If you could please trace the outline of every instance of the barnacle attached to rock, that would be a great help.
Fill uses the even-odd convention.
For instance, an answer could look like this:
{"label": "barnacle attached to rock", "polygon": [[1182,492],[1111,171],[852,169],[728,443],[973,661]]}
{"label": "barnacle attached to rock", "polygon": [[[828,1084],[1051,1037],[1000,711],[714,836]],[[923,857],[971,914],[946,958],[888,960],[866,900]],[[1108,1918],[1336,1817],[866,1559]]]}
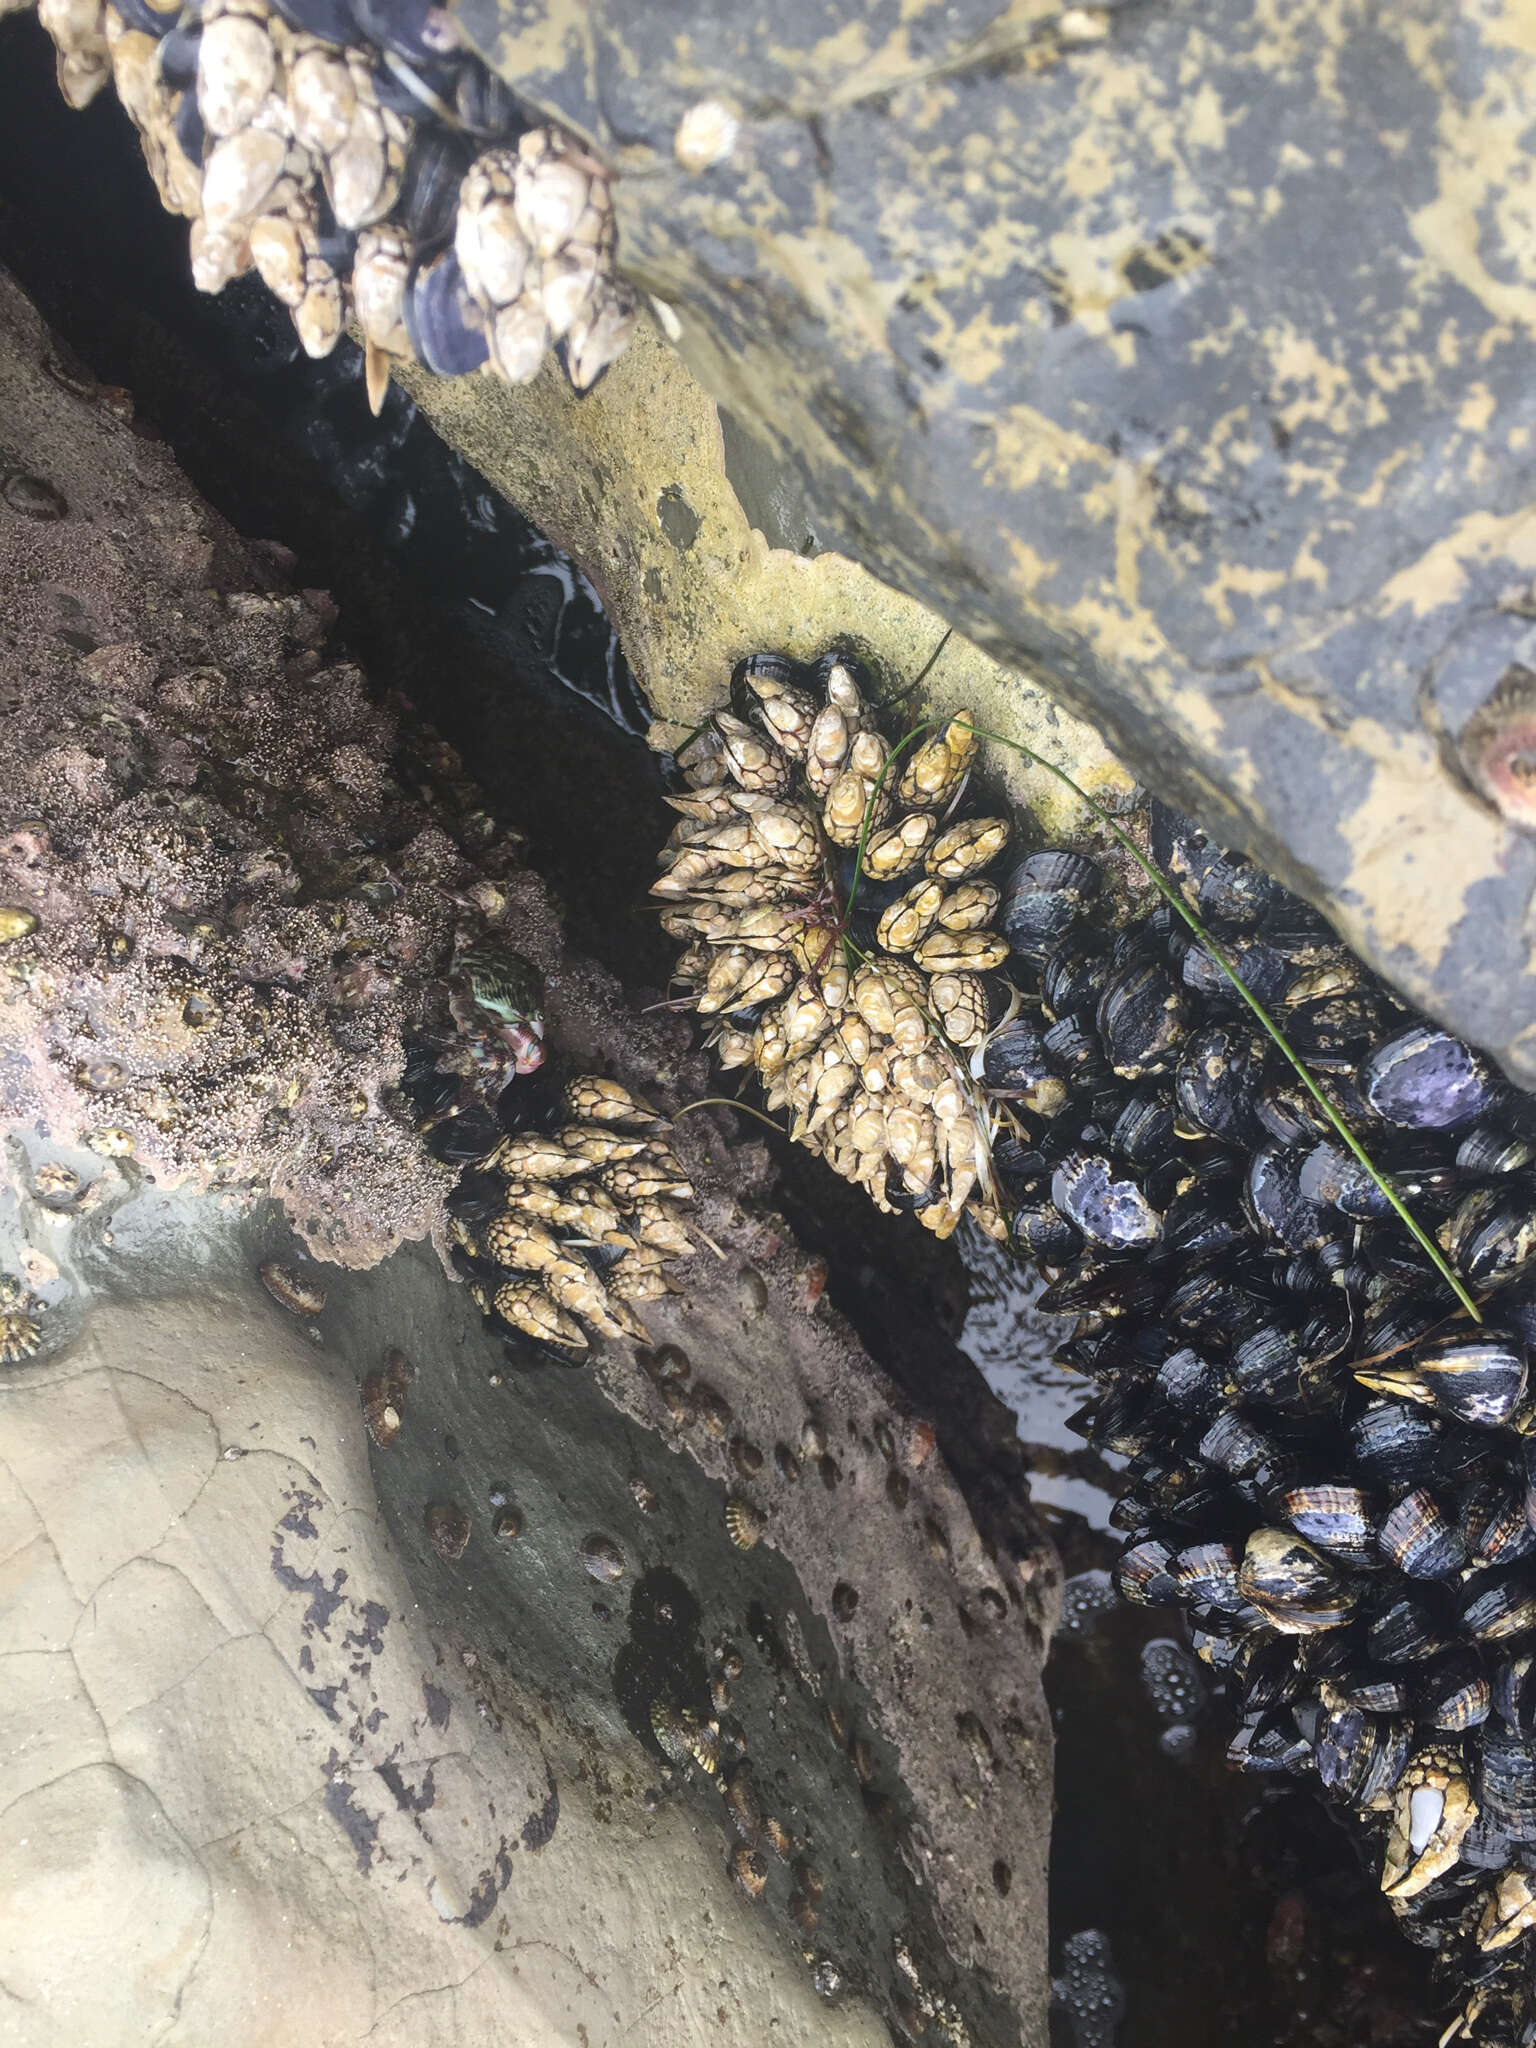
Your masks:
{"label": "barnacle attached to rock", "polygon": [[652,892],[663,904],[663,928],[686,944],[674,974],[701,1016],[718,1018],[713,1041],[727,1066],[755,1066],[770,1110],[788,1109],[793,1134],[885,1208],[910,1207],[942,1237],[968,1212],[995,1235],[1005,1234],[990,1162],[990,1126],[974,1067],[989,1032],[993,997],[984,977],[1006,962],[1009,942],[986,926],[1001,897],[983,877],[1011,836],[1006,817],[954,815],[971,771],[977,741],[965,713],[902,754],[893,756],[852,658],[833,652],[809,667],[767,653],[743,660],[731,680],[732,711],[720,711],[678,758],[686,786],[670,800],[680,813]]}
{"label": "barnacle attached to rock", "polygon": [[37,0],[38,18],[56,45],[60,91],[77,108],[111,82],[136,128],[163,205],[190,220],[193,282],[211,294],[252,268],[291,315],[302,348],[316,358],[333,350],[352,311],[363,336],[369,401],[380,409],[393,362],[415,359],[447,377],[487,367],[513,382],[527,382],[557,346],[573,386],[585,391],[627,345],[638,302],[614,268],[616,234],[609,170],[570,135],[533,120],[459,39],[447,12],[437,8],[351,10],[330,0],[201,0],[167,11],[151,0]]}
{"label": "barnacle attached to rock", "polygon": [[42,1305],[13,1275],[0,1275],[0,1364],[17,1364],[37,1353],[42,1341],[42,1330],[38,1319]]}

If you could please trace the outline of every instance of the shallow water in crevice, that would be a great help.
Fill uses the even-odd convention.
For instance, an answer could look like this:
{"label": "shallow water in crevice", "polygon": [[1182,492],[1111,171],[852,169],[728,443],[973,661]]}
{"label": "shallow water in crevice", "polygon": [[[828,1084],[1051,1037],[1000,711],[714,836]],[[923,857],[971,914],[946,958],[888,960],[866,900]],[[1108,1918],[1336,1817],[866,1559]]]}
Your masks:
{"label": "shallow water in crevice", "polygon": [[[664,989],[671,952],[643,898],[669,819],[642,732],[645,712],[601,613],[573,570],[393,393],[383,422],[368,419],[355,350],[310,365],[290,342],[286,318],[253,283],[207,302],[189,284],[185,224],[161,214],[127,122],[108,93],[80,115],[57,99],[50,48],[30,18],[0,21],[0,253],[69,347],[97,376],[132,392],[142,432],[163,436],[198,489],[238,529],[294,550],[297,581],[330,589],[340,608],[339,636],[380,688],[402,688],[461,750],[500,816],[527,834],[529,858],[561,896],[570,936],[645,1001]],[[1244,2048],[1262,2042],[1281,2048],[1397,2048],[1433,2039],[1421,1957],[1406,1948],[1343,1835],[1303,1790],[1237,1778],[1225,1768],[1218,1703],[1187,1722],[1167,1722],[1142,1684],[1142,1649],[1170,1620],[1096,1605],[1097,1580],[1118,1547],[1106,1524],[1116,1470],[1064,1427],[1087,1388],[1052,1362],[1053,1331],[1030,1307],[1038,1286],[986,1243],[939,1247],[909,1218],[887,1219],[788,1142],[770,1141],[783,1175],[782,1208],[802,1242],[829,1260],[829,1292],[879,1362],[950,1431],[943,1447],[964,1486],[1008,1465],[997,1444],[1016,1429],[1036,1496],[1061,1545],[1080,1623],[1062,1632],[1047,1675],[1058,1739],[1058,1805],[1052,1867],[1053,1945],[1064,1987],[1073,1974],[1063,1944],[1090,1929],[1105,1933],[1125,2005],[1107,1983],[1053,2014],[1054,2038],[1075,2048]]]}

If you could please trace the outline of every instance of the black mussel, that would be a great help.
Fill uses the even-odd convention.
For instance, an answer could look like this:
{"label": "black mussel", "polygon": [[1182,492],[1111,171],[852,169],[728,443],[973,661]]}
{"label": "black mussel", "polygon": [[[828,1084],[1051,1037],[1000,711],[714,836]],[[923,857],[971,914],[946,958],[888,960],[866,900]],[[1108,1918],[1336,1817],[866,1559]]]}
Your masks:
{"label": "black mussel", "polygon": [[148,0],[126,0],[117,10],[127,29],[159,39],[164,37],[170,24],[177,18],[177,11],[167,13],[148,4]]}
{"label": "black mussel", "polygon": [[1461,1522],[1473,1561],[1486,1565],[1510,1563],[1536,1552],[1536,1535],[1527,1516],[1523,1495],[1502,1474],[1490,1473],[1470,1487],[1461,1505]]}
{"label": "black mussel", "polygon": [[1319,1780],[1325,1790],[1341,1800],[1355,1804],[1378,1743],[1377,1725],[1373,1716],[1345,1698],[1326,1696],[1326,1702],[1318,1727],[1315,1753]]}
{"label": "black mussel", "polygon": [[1155,1272],[1139,1261],[1130,1261],[1096,1264],[1085,1258],[1060,1276],[1037,1298],[1036,1306],[1045,1314],[1093,1312],[1104,1316],[1147,1315],[1154,1312],[1161,1299],[1164,1285]]}
{"label": "black mussel", "polygon": [[1321,914],[1298,898],[1283,894],[1280,900],[1268,910],[1261,922],[1260,933],[1265,942],[1299,967],[1314,968],[1336,958],[1345,957],[1338,938]]}
{"label": "black mussel", "polygon": [[1501,1325],[1507,1327],[1514,1336],[1529,1347],[1536,1346],[1536,1280],[1521,1280],[1502,1290],[1490,1306]]}
{"label": "black mussel", "polygon": [[1536,1842],[1536,1756],[1527,1740],[1514,1730],[1492,1721],[1482,1735],[1479,1792],[1483,1816],[1512,1842]]}
{"label": "black mussel", "polygon": [[1254,1128],[1254,1098],[1262,1080],[1265,1058],[1264,1048],[1251,1033],[1235,1025],[1212,1025],[1191,1035],[1182,1050],[1175,1083],[1175,1096],[1180,1125],[1195,1136],[1210,1135],[1234,1144],[1250,1142]]}
{"label": "black mussel", "polygon": [[449,1213],[466,1221],[485,1221],[506,1206],[507,1182],[499,1174],[470,1168],[464,1172],[445,1199],[445,1207]]}
{"label": "black mussel", "polygon": [[1378,1534],[1381,1553],[1409,1577],[1432,1580],[1445,1579],[1459,1571],[1467,1561],[1466,1547],[1459,1530],[1447,1517],[1428,1488],[1419,1488],[1395,1504],[1382,1519]]}
{"label": "black mussel", "polygon": [[1278,1323],[1266,1322],[1233,1343],[1231,1354],[1231,1373],[1236,1386],[1246,1397],[1270,1404],[1289,1405],[1300,1395],[1299,1361],[1293,1335]]}
{"label": "black mussel", "polygon": [[1117,1589],[1124,1598],[1133,1604],[1148,1606],[1176,1605],[1180,1597],[1180,1587],[1169,1569],[1173,1554],[1167,1543],[1154,1538],[1133,1545],[1120,1554],[1111,1572]]}
{"label": "black mussel", "polygon": [[[162,82],[170,93],[191,93],[195,103],[202,34],[201,24],[174,26],[165,34],[166,19],[162,16],[160,26],[161,38],[155,51],[155,62]],[[201,150],[194,161],[201,161]]]}
{"label": "black mussel", "polygon": [[1318,1550],[1289,1529],[1266,1527],[1254,1531],[1247,1540],[1237,1578],[1238,1591],[1284,1634],[1301,1634],[1340,1626],[1354,1615],[1359,1599],[1358,1587]]}
{"label": "black mussel", "polygon": [[1326,1368],[1336,1363],[1351,1346],[1354,1334],[1354,1319],[1349,1303],[1342,1293],[1332,1292],[1317,1300],[1296,1334],[1296,1348],[1304,1385],[1320,1377]]}
{"label": "black mussel", "polygon": [[1051,1059],[1054,1069],[1083,1085],[1091,1082],[1096,1073],[1104,1073],[1101,1043],[1089,1020],[1070,1014],[1060,1018],[1042,1034],[1042,1042]]}
{"label": "black mussel", "polygon": [[1445,1320],[1446,1308],[1437,1297],[1408,1290],[1390,1289],[1379,1297],[1368,1300],[1362,1317],[1361,1348],[1366,1357],[1382,1361],[1381,1354],[1395,1353],[1423,1336]]}
{"label": "black mussel", "polygon": [[1440,1424],[1421,1410],[1398,1400],[1380,1399],[1370,1401],[1348,1426],[1355,1460],[1372,1482],[1394,1492],[1413,1487],[1435,1470],[1444,1432]]}
{"label": "black mussel", "polygon": [[426,1139],[427,1148],[435,1158],[448,1164],[470,1164],[485,1159],[501,1141],[503,1133],[496,1119],[488,1112],[479,1108],[470,1108],[455,1116],[448,1117],[432,1129]]}
{"label": "black mussel", "polygon": [[1176,1144],[1172,1111],[1161,1094],[1146,1090],[1132,1093],[1112,1128],[1110,1143],[1113,1150],[1133,1165],[1148,1167],[1162,1163],[1172,1155]]}
{"label": "black mussel", "polygon": [[1243,1714],[1262,1711],[1299,1700],[1307,1690],[1309,1682],[1301,1662],[1296,1643],[1267,1631],[1250,1636],[1243,1646],[1232,1674],[1233,1693]]}
{"label": "black mussel", "polygon": [[1050,1166],[1043,1152],[1023,1138],[1010,1133],[995,1140],[991,1149],[991,1157],[994,1170],[1009,1195],[1017,1199],[1036,1188],[1042,1187],[1050,1172]]}
{"label": "black mussel", "polygon": [[1355,1377],[1364,1385],[1381,1393],[1400,1396],[1434,1408],[1460,1422],[1490,1429],[1508,1421],[1524,1396],[1527,1380],[1525,1348],[1493,1332],[1463,1330],[1419,1343],[1412,1351],[1355,1370]]}
{"label": "black mussel", "polygon": [[1044,960],[1098,894],[1101,879],[1096,864],[1084,855],[1048,849],[1027,855],[1011,872],[1004,895],[1000,926],[1014,950],[1031,959]]}
{"label": "black mussel", "polygon": [[1529,1184],[1530,1176],[1523,1174],[1473,1191],[1463,1199],[1439,1233],[1442,1246],[1462,1277],[1481,1286],[1499,1287],[1525,1273],[1536,1259],[1536,1198]]}
{"label": "black mussel", "polygon": [[1256,1122],[1267,1134],[1281,1145],[1308,1148],[1330,1136],[1333,1128],[1319,1104],[1299,1082],[1281,1078],[1258,1091],[1253,1105]]}
{"label": "black mussel", "polygon": [[1191,904],[1195,902],[1201,881],[1221,855],[1221,850],[1199,825],[1153,796],[1148,802],[1147,813],[1150,852],[1154,861],[1177,886]]}
{"label": "black mussel", "polygon": [[1411,1681],[1405,1674],[1368,1669],[1343,1675],[1338,1682],[1340,1691],[1349,1702],[1375,1714],[1393,1714],[1405,1711],[1412,1695]]}
{"label": "black mussel", "polygon": [[556,1062],[547,1061],[530,1073],[514,1076],[497,1097],[496,1112],[503,1129],[512,1134],[532,1130],[549,1129],[566,1119],[560,1103],[565,1079]]}
{"label": "black mussel", "polygon": [[355,44],[359,38],[358,24],[351,8],[344,0],[272,0],[276,10],[293,29],[312,34],[323,41],[338,45]]}
{"label": "black mussel", "polygon": [[1084,1240],[1078,1229],[1062,1215],[1051,1202],[1022,1204],[1014,1210],[1011,1221],[1012,1236],[1029,1257],[1051,1266],[1058,1266],[1076,1257],[1083,1250]]}
{"label": "black mussel", "polygon": [[1502,1128],[1496,1123],[1482,1123],[1466,1134],[1457,1150],[1456,1165],[1467,1172],[1482,1175],[1494,1175],[1517,1171],[1530,1165],[1536,1156],[1536,1149],[1525,1135]]}
{"label": "black mussel", "polygon": [[1130,1178],[1116,1178],[1110,1160],[1098,1154],[1071,1153],[1059,1163],[1052,1177],[1051,1194],[1055,1206],[1093,1243],[1114,1250],[1142,1249],[1156,1242],[1161,1230],[1161,1219],[1147,1202],[1138,1184]]}
{"label": "black mussel", "polygon": [[1162,1307],[1167,1324],[1180,1338],[1224,1353],[1270,1318],[1270,1305],[1220,1262],[1196,1267],[1168,1295]]}
{"label": "black mussel", "polygon": [[1198,1443],[1197,1456],[1237,1479],[1248,1478],[1275,1459],[1278,1450],[1274,1440],[1235,1408],[1222,1408]]}
{"label": "black mussel", "polygon": [[1244,1191],[1244,1207],[1260,1233],[1294,1253],[1313,1252],[1339,1234],[1339,1226],[1326,1210],[1305,1199],[1299,1188],[1301,1157],[1296,1151],[1273,1144],[1261,1147],[1251,1158]]}
{"label": "black mussel", "polygon": [[1236,1550],[1229,1543],[1212,1541],[1194,1544],[1175,1554],[1167,1566],[1181,1599],[1220,1612],[1238,1612],[1250,1603],[1238,1586],[1239,1559]]}
{"label": "black mussel", "polygon": [[1492,1709],[1515,1731],[1528,1738],[1536,1734],[1536,1652],[1524,1650],[1505,1657],[1494,1669],[1491,1680]]}
{"label": "black mussel", "polygon": [[1450,1647],[1450,1617],[1437,1590],[1427,1587],[1422,1591],[1402,1592],[1388,1598],[1374,1610],[1367,1629],[1366,1645],[1369,1658],[1376,1663],[1390,1666],[1425,1663]]}
{"label": "black mussel", "polygon": [[1478,1120],[1493,1106],[1500,1090],[1486,1061],[1464,1043],[1429,1025],[1415,1025],[1375,1049],[1362,1065],[1360,1083],[1373,1111],[1391,1122],[1411,1128],[1455,1129]]}
{"label": "black mussel", "polygon": [[515,95],[502,79],[479,63],[469,63],[460,68],[455,89],[455,111],[462,126],[472,134],[515,140],[531,124]]}
{"label": "black mussel", "polygon": [[1226,1752],[1227,1761],[1233,1768],[1248,1772],[1266,1773],[1292,1771],[1308,1761],[1312,1748],[1297,1725],[1293,1712],[1287,1709],[1277,1709],[1269,1712],[1244,1717]]}
{"label": "black mussel", "polygon": [[196,91],[188,90],[180,95],[173,124],[177,144],[190,163],[200,167],[203,163],[208,142],[207,132],[202,117]]}
{"label": "black mussel", "polygon": [[1391,1793],[1399,1782],[1412,1754],[1414,1745],[1414,1724],[1411,1716],[1392,1713],[1375,1724],[1372,1751],[1359,1781],[1356,1802],[1359,1807],[1367,1808]]}
{"label": "black mussel", "polygon": [[1162,1244],[1163,1252],[1197,1260],[1206,1258],[1241,1242],[1245,1233],[1241,1210],[1230,1193],[1226,1196],[1197,1187],[1174,1201],[1165,1212]]}
{"label": "black mussel", "polygon": [[1536,1573],[1524,1561],[1511,1565],[1491,1568],[1470,1576],[1461,1587],[1460,1615],[1463,1626],[1478,1642],[1491,1643],[1507,1642],[1536,1631]]}
{"label": "black mussel", "polygon": [[437,375],[465,376],[485,362],[489,352],[485,333],[468,319],[470,302],[455,252],[448,247],[429,262],[414,269],[404,299],[404,318],[407,332],[418,358]]}
{"label": "black mussel", "polygon": [[1420,1675],[1415,1690],[1417,1718],[1444,1732],[1460,1733],[1487,1720],[1491,1705],[1491,1684],[1476,1653],[1458,1651],[1430,1666]]}
{"label": "black mussel", "polygon": [[1288,1525],[1317,1549],[1346,1567],[1361,1568],[1376,1562],[1375,1512],[1371,1498],[1363,1489],[1345,1480],[1297,1485],[1281,1495],[1280,1508]]}
{"label": "black mussel", "polygon": [[1289,1001],[1283,1021],[1285,1034],[1292,1047],[1311,1065],[1321,1061],[1346,1068],[1354,1066],[1362,1049],[1381,1033],[1384,1021],[1378,1003],[1366,994],[1342,994],[1310,1001]]}
{"label": "black mussel", "polygon": [[1161,1394],[1171,1407],[1183,1413],[1202,1414],[1216,1406],[1222,1395],[1221,1378],[1213,1365],[1188,1346],[1182,1346],[1170,1353],[1157,1368],[1156,1381]]}
{"label": "black mussel", "polygon": [[444,10],[433,0],[350,0],[352,12],[363,35],[377,46],[409,60],[431,62],[455,46],[451,28],[447,27]]}
{"label": "black mussel", "polygon": [[1027,1020],[1017,1018],[993,1031],[984,1044],[981,1077],[989,1091],[1020,1102],[1025,1109],[1045,1118],[1055,1117],[1067,1105],[1068,1089],[1046,1047],[1040,1030]]}
{"label": "black mussel", "polygon": [[417,250],[438,247],[452,235],[456,221],[460,186],[475,154],[476,145],[468,137],[440,125],[422,125],[415,134],[406,162],[400,195],[392,216],[408,228]]}
{"label": "black mussel", "polygon": [[1138,956],[1111,975],[1096,1010],[1095,1023],[1113,1071],[1125,1079],[1137,1079],[1167,1070],[1171,1056],[1185,1036],[1187,1015],[1185,997],[1166,969],[1157,961]]}
{"label": "black mussel", "polygon": [[[1261,1002],[1270,1006],[1280,1001],[1292,972],[1290,964],[1278,952],[1256,940],[1221,947],[1222,957],[1245,988]],[[1211,947],[1197,942],[1189,945],[1182,956],[1181,977],[1186,988],[1214,1003],[1240,1004],[1243,999]]]}
{"label": "black mussel", "polygon": [[1196,902],[1203,916],[1237,928],[1249,928],[1259,923],[1265,914],[1277,905],[1283,893],[1278,882],[1239,854],[1224,853],[1208,867],[1199,884]]}
{"label": "black mussel", "polygon": [[1337,1144],[1325,1140],[1312,1148],[1301,1161],[1298,1177],[1299,1194],[1308,1202],[1331,1207],[1352,1218],[1366,1220],[1392,1214],[1392,1204],[1369,1170]]}
{"label": "black mussel", "polygon": [[1093,939],[1070,933],[1049,955],[1042,970],[1041,992],[1044,1003],[1053,1020],[1067,1014],[1091,1015],[1097,1008],[1109,975],[1110,958]]}

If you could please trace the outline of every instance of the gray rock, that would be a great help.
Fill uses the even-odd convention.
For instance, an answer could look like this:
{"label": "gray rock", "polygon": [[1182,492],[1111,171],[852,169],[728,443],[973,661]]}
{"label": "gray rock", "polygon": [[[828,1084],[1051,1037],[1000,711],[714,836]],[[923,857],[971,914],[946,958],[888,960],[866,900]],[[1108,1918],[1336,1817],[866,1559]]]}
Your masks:
{"label": "gray rock", "polygon": [[[1431,5],[1280,20],[1253,0],[1221,0],[1204,10],[794,1],[767,11],[728,0],[658,10],[524,0],[462,0],[461,20],[519,90],[589,135],[616,160],[625,263],[678,314],[681,348],[730,417],[726,457],[771,540],[845,550],[1059,692],[1153,785],[1330,911],[1360,950],[1430,1011],[1536,1081],[1536,988],[1525,937],[1536,844],[1471,787],[1523,699],[1475,720],[1511,668],[1528,668],[1532,466],[1532,251],[1520,194],[1536,67],[1497,9],[1481,15]],[[742,127],[722,161],[685,170],[672,146],[687,110],[711,96],[735,103]],[[1520,742],[1508,802],[1523,799]]]}

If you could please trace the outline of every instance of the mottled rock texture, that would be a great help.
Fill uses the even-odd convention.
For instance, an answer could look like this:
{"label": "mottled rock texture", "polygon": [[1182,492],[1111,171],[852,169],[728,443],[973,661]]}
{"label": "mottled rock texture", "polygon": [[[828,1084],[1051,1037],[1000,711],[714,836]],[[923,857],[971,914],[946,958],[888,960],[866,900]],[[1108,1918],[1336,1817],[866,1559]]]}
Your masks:
{"label": "mottled rock texture", "polygon": [[[594,140],[616,162],[624,265],[676,311],[684,354],[731,417],[732,468],[769,538],[842,549],[1062,695],[1150,781],[1330,910],[1355,945],[1425,1007],[1536,1080],[1536,976],[1527,953],[1536,843],[1472,792],[1457,740],[1512,665],[1529,666],[1536,272],[1526,139],[1536,107],[1536,31],[1513,0],[1469,8],[1217,0],[1190,7],[799,0],[766,10],[734,0],[638,9],[571,0],[460,0],[460,20],[518,89]],[[673,152],[682,117],[710,97],[734,102],[742,126],[718,163],[687,170]]]}

